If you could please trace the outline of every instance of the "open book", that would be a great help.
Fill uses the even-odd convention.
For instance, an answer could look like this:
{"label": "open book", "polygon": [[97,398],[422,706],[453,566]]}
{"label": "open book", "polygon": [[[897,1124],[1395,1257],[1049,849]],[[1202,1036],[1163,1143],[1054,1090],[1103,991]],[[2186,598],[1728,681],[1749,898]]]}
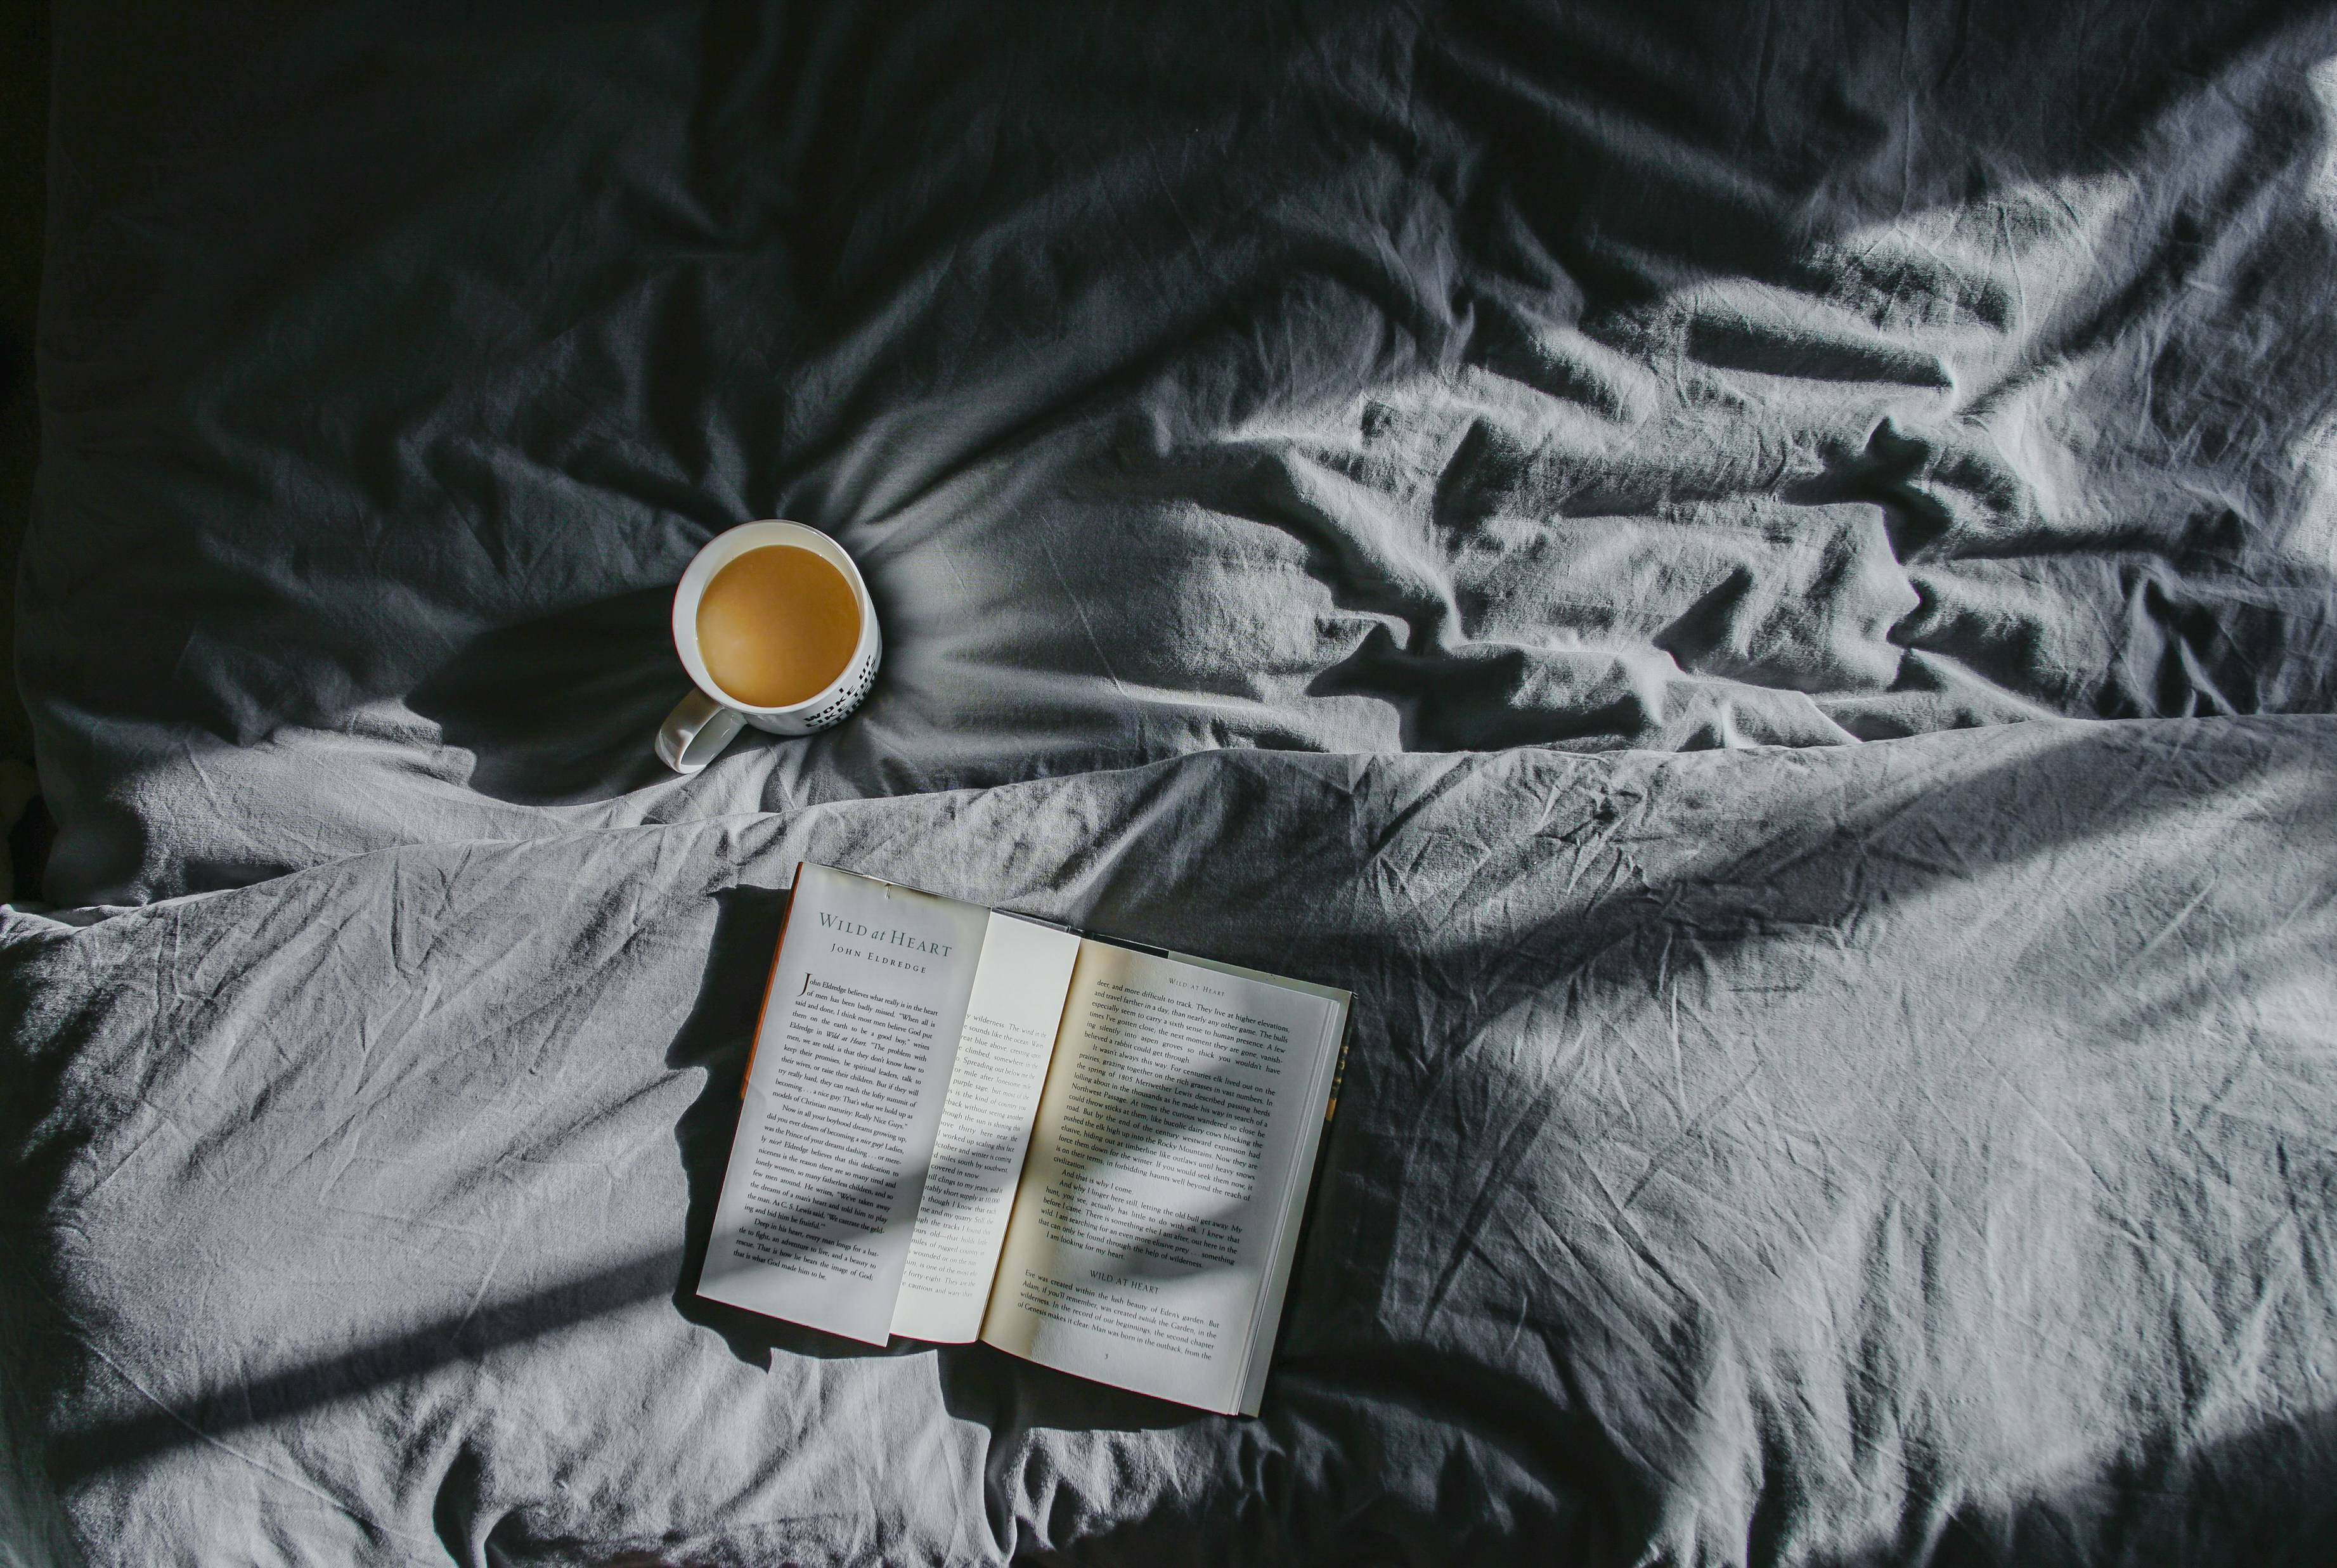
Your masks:
{"label": "open book", "polygon": [[1319,1143],[1334,1092],[1351,997],[1345,992],[1202,960],[1130,947],[816,864],[799,866],[744,1085],[745,1102],[698,1289],[700,1296],[876,1345],[891,1337],[989,1344],[1061,1370],[1223,1414],[1257,1414]]}

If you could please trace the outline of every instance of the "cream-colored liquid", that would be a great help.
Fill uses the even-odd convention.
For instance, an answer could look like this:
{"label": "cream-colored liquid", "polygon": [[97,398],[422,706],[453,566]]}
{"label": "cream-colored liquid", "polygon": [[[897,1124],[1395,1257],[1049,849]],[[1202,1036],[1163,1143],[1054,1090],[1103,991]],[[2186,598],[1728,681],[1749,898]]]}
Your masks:
{"label": "cream-colored liquid", "polygon": [[851,585],[838,569],[810,550],[790,545],[768,545],[748,550],[718,570],[701,595],[696,617],[699,655],[714,683],[740,704],[754,707],[777,707],[807,701],[837,679],[849,665],[861,632],[859,610]]}

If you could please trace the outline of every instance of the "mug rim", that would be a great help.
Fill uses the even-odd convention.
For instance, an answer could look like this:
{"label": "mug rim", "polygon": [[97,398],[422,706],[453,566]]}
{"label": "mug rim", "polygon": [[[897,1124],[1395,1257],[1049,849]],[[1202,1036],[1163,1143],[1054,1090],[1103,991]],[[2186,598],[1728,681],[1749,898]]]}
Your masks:
{"label": "mug rim", "polygon": [[[674,645],[686,672],[700,691],[720,706],[748,716],[775,717],[799,713],[831,699],[847,682],[878,635],[874,605],[856,562],[833,538],[817,529],[788,519],[765,519],[737,524],[711,537],[696,554],[677,583],[670,617]],[[803,701],[761,708],[738,701],[714,682],[701,661],[696,625],[698,605],[707,585],[720,569],[750,549],[784,544],[809,550],[837,568],[852,589],[860,619],[859,635],[852,654],[836,678]]]}

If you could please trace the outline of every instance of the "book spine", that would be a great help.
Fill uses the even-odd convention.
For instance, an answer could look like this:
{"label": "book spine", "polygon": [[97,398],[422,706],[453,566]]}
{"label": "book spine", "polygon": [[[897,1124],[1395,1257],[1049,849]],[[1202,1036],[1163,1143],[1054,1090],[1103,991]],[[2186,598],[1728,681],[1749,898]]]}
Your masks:
{"label": "book spine", "polygon": [[1334,1072],[1334,1076],[1326,1104],[1325,1120],[1326,1126],[1334,1120],[1342,1088],[1354,1032],[1354,1019],[1351,1003],[1343,1028],[1341,1043]]}

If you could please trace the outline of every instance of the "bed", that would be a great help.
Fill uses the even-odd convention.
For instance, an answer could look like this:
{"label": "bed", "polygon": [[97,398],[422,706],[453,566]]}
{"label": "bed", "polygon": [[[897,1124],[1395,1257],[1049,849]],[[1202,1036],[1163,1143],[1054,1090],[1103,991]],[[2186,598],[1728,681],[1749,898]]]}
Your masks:
{"label": "bed", "polygon": [[[394,7],[60,15],[40,370],[45,445],[20,588],[19,667],[56,835],[41,908],[0,913],[0,1016],[9,1017],[0,1384],[24,1561],[543,1563],[973,1562],[2325,1563],[2337,1541],[2337,26],[2322,8],[1523,6],[916,6],[818,9],[587,5],[529,16]],[[696,1301],[691,1292],[786,883],[802,858],[1355,990],[1357,1033],[1262,1417],[1206,1418],[967,1348],[866,1351]],[[647,743],[682,684],[663,631],[673,579],[712,532],[766,515],[811,522],[854,552],[885,619],[887,662],[862,714],[809,742],[751,737],[689,779],[662,773]]]}

